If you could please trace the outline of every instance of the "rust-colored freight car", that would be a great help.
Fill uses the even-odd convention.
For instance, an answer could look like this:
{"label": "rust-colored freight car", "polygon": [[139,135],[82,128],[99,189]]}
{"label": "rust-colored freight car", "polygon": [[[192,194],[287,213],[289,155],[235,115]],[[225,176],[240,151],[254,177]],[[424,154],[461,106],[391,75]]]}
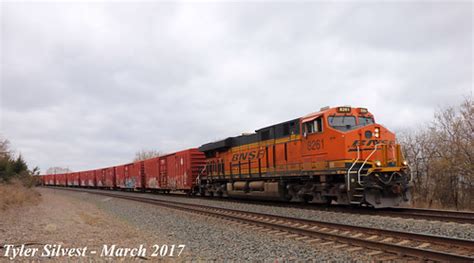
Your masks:
{"label": "rust-colored freight car", "polygon": [[122,165],[116,167],[116,187],[124,189],[138,189],[142,187],[142,176],[141,167],[143,164],[143,162],[137,162],[133,163]]}
{"label": "rust-colored freight car", "polygon": [[108,167],[110,168],[105,168],[105,178],[104,187],[108,188],[112,188],[111,189],[116,187],[116,172],[115,174],[116,167]]}
{"label": "rust-colored freight car", "polygon": [[205,157],[203,153],[194,148],[186,150],[160,157],[160,176],[161,188],[169,190],[178,190],[187,191],[192,190],[195,185],[196,178],[205,163]]}
{"label": "rust-colored freight car", "polygon": [[55,185],[60,186],[67,186],[67,178],[66,174],[56,174],[55,177],[56,181],[55,179]]}
{"label": "rust-colored freight car", "polygon": [[95,170],[96,186],[101,188],[105,187],[105,180],[106,170],[105,168],[103,169],[99,169]]}
{"label": "rust-colored freight car", "polygon": [[87,179],[86,172],[84,171],[78,172],[79,174],[79,182],[81,187],[86,187],[87,185]]}
{"label": "rust-colored freight car", "polygon": [[79,177],[79,173],[77,172],[72,172],[74,173],[69,173],[65,176],[67,176],[67,185],[70,186],[79,186],[80,182]]}
{"label": "rust-colored freight car", "polygon": [[120,165],[115,167],[115,175],[116,181],[115,179],[116,187],[121,188],[125,188],[125,166],[127,165]]}
{"label": "rust-colored freight car", "polygon": [[96,170],[91,170],[87,171],[81,172],[81,180],[85,183],[80,185],[82,186],[87,187],[94,187],[96,186],[95,171]]}
{"label": "rust-colored freight car", "polygon": [[129,164],[125,166],[125,184],[124,188],[133,189],[137,189],[142,188],[142,179],[143,181],[142,174],[142,170],[143,162],[141,161]]}
{"label": "rust-colored freight car", "polygon": [[53,174],[49,174],[51,175],[47,175],[43,176],[43,179],[44,185],[55,185],[55,175]]}
{"label": "rust-colored freight car", "polygon": [[143,161],[144,177],[145,184],[144,187],[151,190],[162,189],[162,185],[160,181],[160,171],[159,167],[160,163],[160,157],[157,157],[149,159]]}

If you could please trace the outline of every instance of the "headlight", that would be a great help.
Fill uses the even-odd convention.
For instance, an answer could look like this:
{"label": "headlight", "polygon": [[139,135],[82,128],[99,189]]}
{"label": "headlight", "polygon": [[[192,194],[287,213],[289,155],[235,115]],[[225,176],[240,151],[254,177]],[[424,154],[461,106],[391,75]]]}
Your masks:
{"label": "headlight", "polygon": [[383,164],[379,161],[376,161],[375,164],[377,167],[381,167],[382,165]]}
{"label": "headlight", "polygon": [[405,166],[409,165],[408,164],[408,163],[405,159],[403,162],[402,160],[402,165]]}
{"label": "headlight", "polygon": [[377,128],[375,128],[374,132],[374,136],[377,138],[381,137],[380,136],[380,130],[377,126]]}

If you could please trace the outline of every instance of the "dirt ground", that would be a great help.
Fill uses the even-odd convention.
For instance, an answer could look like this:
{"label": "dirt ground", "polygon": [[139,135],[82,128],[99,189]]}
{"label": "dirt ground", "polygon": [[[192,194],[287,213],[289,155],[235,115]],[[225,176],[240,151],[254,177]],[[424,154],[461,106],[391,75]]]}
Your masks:
{"label": "dirt ground", "polygon": [[34,189],[24,187],[20,181],[15,181],[10,184],[0,184],[0,212],[6,211],[8,209],[26,205],[36,205],[41,199],[40,194]]}
{"label": "dirt ground", "polygon": [[[4,210],[0,210],[0,262],[10,262],[13,252],[11,246],[6,257],[7,249],[4,245],[15,245],[17,249],[21,248],[21,244],[25,244],[24,251],[28,248],[38,248],[38,252],[32,257],[16,257],[13,261],[51,260],[64,262],[65,257],[48,257],[47,254],[55,247],[49,247],[47,253],[43,246],[48,245],[62,246],[62,248],[76,248],[75,256],[67,259],[75,261],[94,261],[131,260],[150,259],[146,257],[134,256],[113,258],[100,256],[104,244],[110,245],[114,244],[118,247],[139,247],[141,243],[146,245],[155,244],[160,244],[159,238],[143,232],[135,227],[100,210],[94,205],[66,195],[56,195],[53,191],[39,188],[35,190],[41,195],[38,202],[28,203]],[[86,253],[83,253],[83,247],[87,247]],[[153,248],[147,248],[148,255]],[[94,256],[92,250],[97,252]],[[46,257],[40,254],[46,253]]]}

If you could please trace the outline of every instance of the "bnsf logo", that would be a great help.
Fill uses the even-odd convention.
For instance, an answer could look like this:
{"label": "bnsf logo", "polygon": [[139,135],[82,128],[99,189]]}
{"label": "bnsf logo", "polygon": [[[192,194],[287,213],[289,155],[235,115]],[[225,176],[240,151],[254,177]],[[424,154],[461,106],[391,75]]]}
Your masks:
{"label": "bnsf logo", "polygon": [[358,146],[361,147],[361,146],[365,146],[369,147],[370,146],[374,146],[377,144],[385,144],[392,145],[396,143],[394,141],[382,140],[355,140],[351,146],[351,147],[355,147],[354,148]]}
{"label": "bnsf logo", "polygon": [[252,160],[258,158],[262,158],[265,154],[265,150],[254,150],[247,152],[243,153],[239,153],[233,154],[232,159],[232,161],[239,161]]}

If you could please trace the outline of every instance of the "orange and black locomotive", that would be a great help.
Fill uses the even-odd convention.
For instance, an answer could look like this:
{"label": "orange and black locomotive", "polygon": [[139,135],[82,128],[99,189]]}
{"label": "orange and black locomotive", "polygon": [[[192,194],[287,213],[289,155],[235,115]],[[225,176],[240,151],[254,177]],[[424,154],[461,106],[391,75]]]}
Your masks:
{"label": "orange and black locomotive", "polygon": [[201,195],[238,197],[243,198],[273,199],[319,203],[330,203],[334,201],[339,204],[366,205],[376,207],[386,207],[397,206],[410,200],[410,184],[411,178],[407,164],[403,157],[400,145],[396,143],[395,135],[383,126],[375,122],[374,116],[365,108],[353,108],[345,106],[332,108],[327,107],[306,116],[260,129],[251,134],[246,134],[203,145],[198,149],[206,155],[206,165],[197,178],[196,189]]}

